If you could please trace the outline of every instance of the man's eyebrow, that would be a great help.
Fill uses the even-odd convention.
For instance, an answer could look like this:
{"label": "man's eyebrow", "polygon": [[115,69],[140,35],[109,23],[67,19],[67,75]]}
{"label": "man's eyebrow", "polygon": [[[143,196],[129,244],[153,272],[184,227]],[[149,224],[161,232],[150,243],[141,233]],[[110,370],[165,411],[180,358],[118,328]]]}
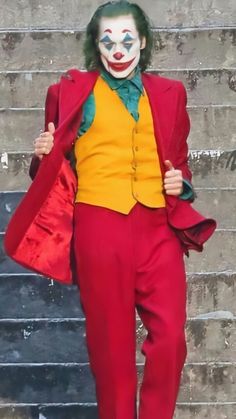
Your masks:
{"label": "man's eyebrow", "polygon": [[112,30],[108,28],[109,29],[107,29],[103,32],[107,32],[112,33]]}
{"label": "man's eyebrow", "polygon": [[132,31],[128,29],[124,29],[122,32],[123,33],[130,32]]}
{"label": "man's eyebrow", "polygon": [[100,38],[100,42],[112,42],[109,36],[107,35],[101,39]]}

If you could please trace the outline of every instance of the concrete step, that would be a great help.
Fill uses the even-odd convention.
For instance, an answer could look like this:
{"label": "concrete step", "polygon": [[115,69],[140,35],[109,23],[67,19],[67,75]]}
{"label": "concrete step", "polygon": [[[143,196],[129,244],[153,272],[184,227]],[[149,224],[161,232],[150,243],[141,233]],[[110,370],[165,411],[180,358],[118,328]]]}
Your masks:
{"label": "concrete step", "polygon": [[[166,29],[161,29],[154,32],[154,53],[151,68],[160,70],[165,69],[180,69],[197,70],[206,68],[211,69],[217,68],[236,69],[236,58],[234,52],[234,43],[236,28],[222,28]],[[0,32],[0,44],[2,59],[0,63],[0,71],[7,71],[10,69],[15,71],[22,70],[60,70],[71,67],[77,67],[82,68],[84,65],[83,49],[84,32],[78,31],[55,31],[51,30],[31,31],[12,31]]]}
{"label": "concrete step", "polygon": [[[83,318],[83,313],[80,306],[79,293],[75,285],[69,286],[63,285],[56,281],[50,281],[46,278],[35,275],[26,275],[17,274],[13,275],[0,275],[0,317],[1,321],[5,319],[42,319],[72,319]],[[188,297],[187,301],[188,317],[193,318],[207,313],[218,312],[229,312],[236,317],[236,309],[235,305],[236,297],[236,273],[205,273],[201,274],[188,274]],[[9,304],[9,294],[11,297],[11,304]]]}
{"label": "concrete step", "polygon": [[236,308],[235,304],[236,298],[236,273],[217,273],[188,274],[188,317],[195,317],[209,313],[222,311],[231,313],[236,316]]}
{"label": "concrete step", "polygon": [[[84,319],[54,319],[34,319],[4,319],[0,321],[0,363],[65,363],[69,362],[82,363],[88,362],[88,354],[86,345],[85,326]],[[186,331],[188,350],[187,362],[234,362],[236,358],[236,317],[231,319],[223,318],[216,319],[208,318],[210,314],[205,314],[206,319],[189,319],[186,326]],[[136,359],[138,363],[145,363],[145,358],[141,352],[141,347],[147,334],[146,330],[137,316],[137,344]]]}
{"label": "concrete step", "polygon": [[236,229],[228,230],[223,230],[223,229],[215,232],[212,238],[209,239],[205,245],[204,252],[201,253],[192,251],[189,258],[186,261],[186,268],[189,273],[194,272],[210,272],[235,271],[236,238]]}
{"label": "concrete step", "polygon": [[[24,404],[19,404],[12,402],[6,405],[3,401],[1,406],[0,404],[0,418],[3,419],[99,419],[98,416],[96,404],[82,404],[76,403],[60,404],[62,403],[54,404],[32,404],[28,403]],[[219,408],[223,409],[227,408],[227,411],[231,411],[231,407],[230,407],[224,405]],[[206,408],[203,406],[204,410]]]}
{"label": "concrete step", "polygon": [[[190,258],[185,258],[187,271],[190,273],[194,273],[198,272],[202,273],[207,272],[222,272],[226,271],[233,272],[235,271],[236,238],[236,229],[230,229],[226,230],[222,229],[216,231],[212,237],[207,242],[204,247],[204,251],[202,252],[190,251]],[[14,262],[7,257],[3,248],[3,234],[0,234],[0,274],[30,272]]]}
{"label": "concrete step", "polygon": [[[189,161],[190,167],[193,173],[193,183],[196,188],[234,188],[235,186],[236,150],[228,150],[224,151],[216,150],[190,150],[189,155]],[[27,190],[31,183],[28,172],[32,155],[29,153],[17,153],[12,152],[0,154],[0,191],[8,191]]]}
{"label": "concrete step", "polygon": [[[2,0],[1,3],[4,13],[0,17],[0,27],[3,28],[66,28],[81,29],[85,27],[96,9],[103,1],[99,0],[84,0],[79,3],[75,0],[70,0],[65,4],[62,0],[49,3],[45,0],[40,0],[35,3],[29,0],[17,0],[13,8],[7,0]],[[169,0],[168,3],[164,0],[159,0],[158,5],[155,0],[147,1],[143,0],[139,0],[139,5],[145,10],[152,20],[153,26],[164,27],[185,26],[189,27],[198,26],[230,26],[235,24],[236,17],[234,0],[229,0],[225,3],[218,0],[211,2],[195,3],[197,2],[186,2],[184,3],[180,0]]]}
{"label": "concrete step", "polygon": [[[84,404],[84,405],[73,403],[63,404],[45,404],[41,405],[33,404],[27,404],[19,405],[12,403],[9,407],[0,406],[0,415],[1,419],[81,419],[98,419],[98,416],[96,404]],[[236,403],[184,403],[177,403],[176,411],[174,419],[189,419],[194,417],[194,419],[235,419]]]}
{"label": "concrete step", "polygon": [[[236,317],[230,319],[224,318],[218,319],[210,318],[211,314],[206,314],[204,319],[195,318],[187,320],[186,331],[188,353],[186,363],[201,362],[207,362],[205,363],[214,362],[234,362],[236,358]],[[140,320],[137,326],[137,362],[144,363],[145,359],[141,352],[141,347],[147,335],[147,332]],[[218,314],[223,316],[223,312]],[[214,313],[215,316],[218,313]]]}
{"label": "concrete step", "polygon": [[[222,228],[227,229],[236,228],[235,214],[232,209],[228,204],[230,202],[236,202],[236,188],[230,189],[196,189],[197,197],[194,203],[194,207],[206,216],[210,216],[216,219],[218,224],[218,228]],[[20,202],[24,195],[24,192],[0,192],[0,211],[1,215],[0,224],[0,232],[4,232],[7,224],[16,208]]]}
{"label": "concrete step", "polygon": [[[236,145],[236,119],[235,117],[236,107],[232,106],[189,106],[188,109],[191,121],[191,129],[189,139],[189,147],[194,150],[205,149],[216,149],[220,150],[227,149],[235,149]],[[43,109],[21,109],[0,109],[0,130],[1,134],[0,143],[0,152],[33,152],[33,141],[38,135],[41,128],[44,129],[44,113]],[[191,103],[191,92],[189,102]],[[209,102],[208,96],[207,101]]]}
{"label": "concrete step", "polygon": [[[88,364],[77,364],[73,363],[61,364],[51,364],[0,364],[0,371],[1,376],[0,387],[0,398],[2,402],[8,403],[14,401],[18,403],[89,403],[96,402],[94,381]],[[232,384],[236,379],[236,367],[235,363],[194,363],[192,364],[186,364],[184,368],[181,386],[178,401],[186,403],[191,402],[210,402],[229,403],[235,402],[235,392]],[[138,375],[139,389],[143,374],[143,365],[138,365]]]}

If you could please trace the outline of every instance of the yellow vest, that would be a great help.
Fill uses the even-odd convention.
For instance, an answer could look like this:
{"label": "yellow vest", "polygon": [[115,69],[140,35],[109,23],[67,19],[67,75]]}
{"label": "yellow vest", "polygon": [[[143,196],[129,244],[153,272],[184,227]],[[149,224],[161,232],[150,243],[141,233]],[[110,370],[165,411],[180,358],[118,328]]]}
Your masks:
{"label": "yellow vest", "polygon": [[76,201],[104,207],[123,213],[128,214],[137,201],[147,206],[156,208],[165,206],[165,199],[163,193],[163,184],[154,132],[152,115],[147,94],[141,95],[139,102],[139,119],[137,123],[132,117],[115,91],[111,89],[103,79],[99,77],[94,88],[94,93],[96,110],[94,120],[87,132],[77,139],[75,146],[76,166],[78,177],[78,189],[76,197]]}

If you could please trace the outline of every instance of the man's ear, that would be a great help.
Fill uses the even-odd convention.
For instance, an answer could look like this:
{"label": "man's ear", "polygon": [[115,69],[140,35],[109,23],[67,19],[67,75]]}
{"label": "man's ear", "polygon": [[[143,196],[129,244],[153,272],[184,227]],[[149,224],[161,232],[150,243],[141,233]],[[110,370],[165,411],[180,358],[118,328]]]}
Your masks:
{"label": "man's ear", "polygon": [[140,48],[141,50],[145,48],[146,46],[146,37],[142,37],[144,38],[141,38],[141,44]]}

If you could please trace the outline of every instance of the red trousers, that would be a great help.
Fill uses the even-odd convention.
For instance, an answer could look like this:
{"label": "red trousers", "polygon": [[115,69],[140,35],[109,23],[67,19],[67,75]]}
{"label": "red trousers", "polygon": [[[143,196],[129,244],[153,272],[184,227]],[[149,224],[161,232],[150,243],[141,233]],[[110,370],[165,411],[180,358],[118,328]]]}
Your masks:
{"label": "red trousers", "polygon": [[186,320],[186,279],[181,245],[175,234],[168,225],[165,208],[151,209],[137,203],[128,215],[123,214],[104,208],[78,202],[75,209],[75,250],[80,301],[86,318],[86,335],[90,366],[95,380],[99,419],[137,419],[136,395],[137,390],[136,349],[136,309],[147,331],[147,335],[141,350],[145,357],[144,373],[139,395],[139,419],[173,419],[180,381],[181,372],[186,356],[185,324]]}

